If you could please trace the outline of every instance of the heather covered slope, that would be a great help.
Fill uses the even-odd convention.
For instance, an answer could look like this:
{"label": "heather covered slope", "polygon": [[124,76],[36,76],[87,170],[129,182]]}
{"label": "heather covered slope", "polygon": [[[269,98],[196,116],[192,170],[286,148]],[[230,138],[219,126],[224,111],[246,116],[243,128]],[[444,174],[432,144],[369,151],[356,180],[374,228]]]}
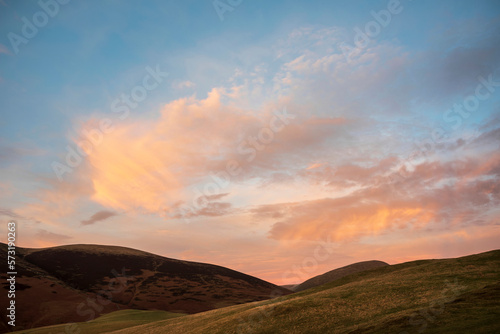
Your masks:
{"label": "heather covered slope", "polygon": [[112,332],[116,334],[149,333],[326,333],[418,333],[421,329],[429,333],[491,333],[500,332],[500,305],[498,301],[500,297],[500,250],[455,259],[423,260],[388,266],[347,276],[325,285],[271,300],[229,307],[174,319],[157,322]]}
{"label": "heather covered slope", "polygon": [[325,284],[349,275],[364,271],[382,267],[388,265],[387,263],[380,261],[365,261],[363,262],[356,263],[336,269],[335,269],[321,275],[315,276],[292,288],[292,290],[298,292],[307,289]]}
{"label": "heather covered slope", "polygon": [[[283,295],[291,292],[263,280],[226,268],[214,265],[172,259],[132,249],[121,247],[93,245],[72,245],[39,249],[29,249],[17,248],[17,262],[20,269],[18,275],[19,290],[15,300],[24,308],[19,313],[18,328],[28,328],[67,322],[78,322],[91,320],[102,314],[122,309],[162,310],[179,313],[195,313],[226,306],[267,299],[276,294]],[[6,257],[6,246],[2,244],[0,257]]]}
{"label": "heather covered slope", "polygon": [[157,309],[185,313],[194,313],[225,306],[259,300],[267,299],[274,290],[278,290],[285,294],[289,292],[263,280],[220,266],[172,259],[132,249],[120,247],[92,245],[71,245],[29,252],[25,257],[26,260],[52,273],[59,278],[81,290],[90,291],[98,291],[106,289],[114,275],[119,275],[126,286],[123,292],[113,294],[113,300],[130,308],[145,309]]}
{"label": "heather covered slope", "polygon": [[[84,321],[91,315],[90,311],[95,314],[111,312],[120,309],[122,306],[110,301],[104,304],[98,304],[98,310],[92,309],[84,310],[88,300],[96,300],[99,296],[94,293],[81,291],[70,284],[58,278],[51,273],[23,259],[24,249],[16,248],[17,255],[16,260],[16,296],[15,300],[17,308],[16,317],[16,329],[36,327],[68,322]],[[7,332],[10,328],[7,324],[6,311],[8,299],[1,297],[1,309],[0,332]],[[0,242],[0,260],[2,264],[7,264],[7,246]],[[7,294],[6,266],[4,265],[0,277],[3,293]],[[83,316],[79,314],[79,312],[88,311]],[[84,308],[78,309],[81,304]]]}

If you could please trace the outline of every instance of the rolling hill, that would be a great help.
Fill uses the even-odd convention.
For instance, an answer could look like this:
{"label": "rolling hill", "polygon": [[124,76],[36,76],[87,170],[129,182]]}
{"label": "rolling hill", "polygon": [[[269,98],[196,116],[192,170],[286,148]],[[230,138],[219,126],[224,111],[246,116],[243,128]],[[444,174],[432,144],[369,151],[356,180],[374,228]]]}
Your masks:
{"label": "rolling hill", "polygon": [[336,269],[330,271],[321,275],[316,276],[309,279],[298,285],[290,288],[291,290],[297,292],[302,291],[307,289],[325,284],[349,275],[364,271],[382,267],[388,265],[387,263],[380,261],[366,261],[362,262],[356,263]]}
{"label": "rolling hill", "polygon": [[93,320],[87,322],[48,326],[41,328],[30,329],[21,331],[23,333],[30,333],[34,334],[39,333],[46,333],[50,334],[59,333],[89,334],[106,333],[125,328],[129,328],[153,322],[185,316],[185,314],[166,312],[168,311],[140,310],[127,309],[125,310],[115,311],[101,316]]}
{"label": "rolling hill", "polygon": [[[500,259],[500,250],[453,259],[423,260],[382,267],[349,275],[329,283],[275,299],[233,306],[172,319],[156,321],[110,332],[116,334],[149,333],[295,333],[348,333],[352,334],[371,333],[477,333],[500,333]],[[38,329],[36,333],[47,334],[64,326]]]}
{"label": "rolling hill", "polygon": [[[29,328],[62,323],[94,320],[99,315],[122,309],[162,310],[179,313],[196,313],[227,306],[268,299],[277,295],[285,295],[292,292],[262,280],[221,266],[172,259],[124,247],[92,245],[71,245],[39,249],[16,248],[18,273],[16,283],[17,287],[16,300],[17,305],[22,305],[22,311],[18,312],[16,328]],[[0,261],[6,263],[6,244],[0,244]],[[2,331],[7,329],[5,311],[2,304]],[[2,274],[3,287],[7,288],[6,276]]]}

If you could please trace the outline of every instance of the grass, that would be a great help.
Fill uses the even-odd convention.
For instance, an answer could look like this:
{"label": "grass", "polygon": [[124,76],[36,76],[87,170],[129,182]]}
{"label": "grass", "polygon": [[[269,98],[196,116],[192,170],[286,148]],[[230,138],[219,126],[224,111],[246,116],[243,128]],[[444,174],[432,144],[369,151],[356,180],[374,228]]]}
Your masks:
{"label": "grass", "polygon": [[[119,334],[148,333],[295,333],[424,333],[489,333],[500,332],[500,257],[500,250],[454,259],[416,261],[374,269],[345,277],[325,285],[271,300],[244,304],[176,318],[149,321],[145,324],[132,327],[123,326],[123,321],[118,320],[121,326],[111,333]],[[106,327],[108,323],[105,317],[99,324]],[[38,329],[36,333],[50,333]]]}
{"label": "grass", "polygon": [[128,309],[113,312],[99,317],[92,321],[70,324],[57,325],[20,331],[16,333],[56,334],[68,333],[91,334],[106,333],[125,328],[131,328],[135,326],[146,324],[152,322],[175,318],[185,316],[185,314],[167,312],[163,311],[157,311],[135,310]]}
{"label": "grass", "polygon": [[477,333],[481,334],[498,333],[500,328],[500,305],[498,301],[500,298],[500,281],[473,292],[469,292],[459,295],[451,301],[445,304],[435,303],[429,305],[414,312],[410,317],[400,318],[394,318],[389,321],[376,324],[355,331],[356,334],[369,333],[423,333],[434,334]]}

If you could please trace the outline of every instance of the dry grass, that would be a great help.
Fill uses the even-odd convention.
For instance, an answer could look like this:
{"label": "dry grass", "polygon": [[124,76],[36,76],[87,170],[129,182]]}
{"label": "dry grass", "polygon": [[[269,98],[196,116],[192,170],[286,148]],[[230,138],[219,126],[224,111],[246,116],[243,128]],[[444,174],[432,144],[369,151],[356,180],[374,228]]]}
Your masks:
{"label": "dry grass", "polygon": [[[444,305],[445,310],[463,295],[467,295],[481,290],[486,286],[500,282],[500,250],[477,255],[456,259],[417,261],[373,270],[349,276],[329,284],[273,300],[230,307],[189,316],[182,318],[156,322],[137,327],[117,331],[113,333],[225,333],[317,333],[386,332],[390,327],[416,334],[422,326],[422,317],[413,320],[420,320],[418,325],[411,324],[409,320],[414,313],[424,310],[445,300],[451,302]],[[428,331],[439,323],[427,320]],[[476,317],[474,322],[481,324],[481,317]],[[481,304],[481,299],[475,299],[477,303]],[[485,327],[489,320],[484,318]],[[442,319],[447,319],[444,311]],[[481,331],[476,325],[476,333]]]}
{"label": "dry grass", "polygon": [[276,299],[233,306],[178,318],[154,321],[141,325],[126,328],[122,326],[111,333],[118,334],[147,333],[291,333],[401,333],[417,333],[422,330],[428,333],[489,333],[500,332],[499,316],[500,308],[498,301],[500,297],[500,250],[456,259],[417,261],[380,268],[348,276],[325,285]]}
{"label": "dry grass", "polygon": [[147,323],[168,319],[185,316],[185,314],[180,314],[161,311],[129,310],[121,310],[104,315],[92,321],[79,323],[59,325],[50,326],[21,331],[17,333],[36,334],[51,334],[68,333],[91,334],[107,333],[113,331],[124,328],[130,328]]}

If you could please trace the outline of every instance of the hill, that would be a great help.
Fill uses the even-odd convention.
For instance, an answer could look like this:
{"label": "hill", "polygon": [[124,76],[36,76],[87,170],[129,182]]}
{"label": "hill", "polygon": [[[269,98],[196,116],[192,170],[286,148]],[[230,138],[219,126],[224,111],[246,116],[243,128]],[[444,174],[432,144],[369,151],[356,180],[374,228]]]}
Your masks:
{"label": "hill", "polygon": [[[422,260],[387,266],[346,276],[327,284],[275,299],[228,307],[178,318],[154,322],[110,332],[116,334],[149,333],[302,333],[417,333],[491,333],[500,332],[500,303],[500,250],[453,259]],[[46,329],[41,329],[36,333],[45,334],[51,333]]]}
{"label": "hill", "polygon": [[[265,281],[224,267],[208,264],[177,260],[123,247],[92,245],[71,245],[65,246],[37,249],[16,248],[17,257],[16,262],[18,273],[16,281],[17,290],[16,297],[16,305],[22,305],[22,311],[18,312],[16,328],[28,328],[61,323],[86,321],[95,319],[99,315],[122,309],[162,310],[179,313],[196,313],[227,306],[268,299],[273,296],[288,294],[292,292]],[[6,244],[0,244],[0,261],[6,263]],[[2,308],[2,321],[3,331],[7,330],[5,313],[6,308]],[[4,273],[0,277],[6,289],[7,285]]]}
{"label": "hill", "polygon": [[380,261],[366,261],[362,262],[356,263],[336,269],[332,270],[321,275],[316,276],[307,280],[300,284],[291,288],[291,290],[298,292],[314,287],[322,285],[344,277],[353,274],[364,271],[382,267],[388,265],[387,263]]}
{"label": "hill", "polygon": [[185,316],[185,314],[173,313],[162,311],[136,310],[129,309],[112,312],[99,317],[97,319],[81,323],[74,323],[62,325],[47,326],[47,327],[24,330],[21,332],[26,334],[30,333],[34,334],[39,333],[68,333],[93,334],[106,333],[120,329],[133,327],[152,322]]}

